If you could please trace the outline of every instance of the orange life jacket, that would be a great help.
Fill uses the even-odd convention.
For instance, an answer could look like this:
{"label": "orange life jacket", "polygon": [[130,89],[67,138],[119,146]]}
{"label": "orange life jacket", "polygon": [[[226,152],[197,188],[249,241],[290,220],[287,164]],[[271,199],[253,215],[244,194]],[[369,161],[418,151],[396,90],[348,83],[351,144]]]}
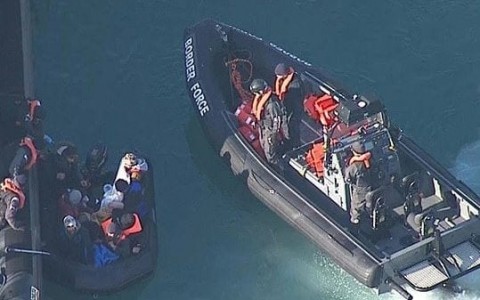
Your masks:
{"label": "orange life jacket", "polygon": [[9,191],[13,193],[18,197],[19,201],[19,208],[23,208],[23,207],[25,203],[25,196],[22,190],[13,180],[9,178],[5,178],[3,182],[0,186],[1,190],[5,192]]}
{"label": "orange life jacket", "polygon": [[355,162],[363,162],[365,166],[367,169],[370,168],[370,162],[371,154],[370,152],[366,152],[366,153],[359,155],[355,155],[351,157],[349,161],[349,165],[350,165]]}
{"label": "orange life jacket", "polygon": [[239,106],[235,112],[235,116],[237,117],[238,122],[242,125],[253,126],[255,122],[255,118],[252,115],[252,101],[248,101],[250,102],[244,102]]}
{"label": "orange life jacket", "polygon": [[19,145],[22,146],[27,146],[29,149],[31,153],[31,155],[30,159],[25,167],[26,170],[29,170],[36,162],[38,158],[38,152],[33,143],[32,139],[28,137],[26,137],[22,139]]}
{"label": "orange life jacket", "polygon": [[324,172],[324,163],[325,153],[324,144],[322,143],[317,143],[313,145],[313,147],[307,153],[306,159],[308,166],[314,169],[318,177],[322,177]]}
{"label": "orange life jacket", "polygon": [[28,116],[30,120],[32,120],[34,119],[35,109],[41,105],[41,102],[39,100],[33,99],[35,100],[28,100],[27,102],[29,106],[29,112]]}
{"label": "orange life jacket", "polygon": [[[126,229],[123,230],[120,234],[119,241],[126,239],[129,235],[141,232],[143,229],[141,224],[140,219],[136,213],[133,214],[135,219],[134,224],[130,227]],[[101,225],[105,235],[107,235],[109,226],[112,222],[112,218],[108,218],[110,219],[105,220]]]}
{"label": "orange life jacket", "polygon": [[269,89],[267,92],[261,95],[256,94],[254,99],[253,101],[252,112],[258,121],[261,117],[261,113],[267,101],[269,100],[272,93],[273,92]]}
{"label": "orange life jacket", "polygon": [[317,99],[314,104],[316,110],[319,116],[319,120],[321,124],[328,127],[332,125],[335,121],[335,117],[331,114],[333,111],[338,105],[338,104],[330,95],[326,94]]}
{"label": "orange life jacket", "polygon": [[304,101],[304,108],[308,115],[315,120],[320,122],[324,126],[329,127],[334,124],[337,119],[333,112],[338,106],[338,103],[334,100],[332,96],[328,94],[325,94],[321,96],[313,95],[309,95]]}
{"label": "orange life jacket", "polygon": [[287,92],[289,84],[292,82],[294,74],[294,70],[290,67],[290,72],[287,76],[283,77],[281,77],[277,76],[275,84],[275,93],[279,98],[282,102],[284,100],[286,92]]}

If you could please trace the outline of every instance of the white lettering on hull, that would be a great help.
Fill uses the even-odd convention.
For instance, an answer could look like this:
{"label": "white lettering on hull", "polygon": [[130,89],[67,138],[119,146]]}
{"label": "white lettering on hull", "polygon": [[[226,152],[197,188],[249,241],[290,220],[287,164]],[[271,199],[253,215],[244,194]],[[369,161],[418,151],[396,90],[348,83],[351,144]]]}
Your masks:
{"label": "white lettering on hull", "polygon": [[186,78],[187,82],[190,82],[190,80],[194,79],[196,75],[195,69],[194,54],[193,49],[194,49],[192,44],[193,40],[191,36],[190,38],[186,40],[185,45],[185,58],[186,74]]}
{"label": "white lettering on hull", "polygon": [[194,99],[201,116],[203,117],[209,110],[209,107],[202,90],[200,85],[197,81],[190,89],[190,90]]}
{"label": "white lettering on hull", "polygon": [[[193,38],[189,37],[184,43],[185,51],[185,57],[186,79],[187,83],[196,78],[196,70],[194,56],[194,51]],[[190,90],[199,112],[202,117],[210,110],[208,103],[200,85],[199,82],[195,82],[190,88]]]}

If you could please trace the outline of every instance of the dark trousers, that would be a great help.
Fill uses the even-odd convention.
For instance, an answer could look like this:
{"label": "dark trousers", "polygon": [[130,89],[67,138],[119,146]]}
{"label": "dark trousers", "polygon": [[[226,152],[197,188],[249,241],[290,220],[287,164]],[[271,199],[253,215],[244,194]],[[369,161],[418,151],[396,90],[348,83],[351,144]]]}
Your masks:
{"label": "dark trousers", "polygon": [[360,215],[365,211],[366,200],[366,196],[370,189],[369,187],[359,187],[352,185],[351,188],[351,196],[350,211],[351,221],[358,219],[359,219]]}

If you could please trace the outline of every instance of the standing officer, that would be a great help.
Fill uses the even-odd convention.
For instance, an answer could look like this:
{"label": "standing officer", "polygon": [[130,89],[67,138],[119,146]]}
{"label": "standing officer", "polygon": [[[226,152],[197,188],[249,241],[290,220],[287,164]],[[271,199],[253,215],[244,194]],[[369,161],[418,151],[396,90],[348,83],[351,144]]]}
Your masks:
{"label": "standing officer", "polygon": [[272,92],[271,88],[267,84],[264,79],[254,79],[250,86],[250,91],[255,95],[252,108],[252,112],[256,118],[256,122],[259,127],[260,142],[268,162],[275,164],[277,164],[281,146],[283,143],[283,139],[289,140],[288,119],[285,107]]}
{"label": "standing officer", "polygon": [[370,161],[371,157],[371,153],[366,151],[363,143],[357,141],[353,143],[352,148],[353,155],[350,159],[347,167],[345,171],[346,177],[346,182],[351,185],[351,207],[350,209],[351,223],[358,224],[360,215],[365,209],[366,199],[367,193],[372,190],[373,180],[371,165]]}

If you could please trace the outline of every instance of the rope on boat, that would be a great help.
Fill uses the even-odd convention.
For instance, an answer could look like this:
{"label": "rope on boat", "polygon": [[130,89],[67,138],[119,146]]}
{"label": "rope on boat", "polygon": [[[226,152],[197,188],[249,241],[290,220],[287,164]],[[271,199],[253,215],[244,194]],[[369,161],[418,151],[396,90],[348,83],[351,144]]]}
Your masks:
{"label": "rope on boat", "polygon": [[[240,97],[243,102],[247,102],[252,101],[253,97],[252,93],[243,87],[243,83],[251,81],[253,70],[253,66],[251,62],[246,59],[236,58],[226,62],[225,65],[230,67],[230,79],[233,85],[237,91]],[[240,72],[238,66],[246,63],[246,68],[249,73],[247,80],[242,80],[242,76]]]}

